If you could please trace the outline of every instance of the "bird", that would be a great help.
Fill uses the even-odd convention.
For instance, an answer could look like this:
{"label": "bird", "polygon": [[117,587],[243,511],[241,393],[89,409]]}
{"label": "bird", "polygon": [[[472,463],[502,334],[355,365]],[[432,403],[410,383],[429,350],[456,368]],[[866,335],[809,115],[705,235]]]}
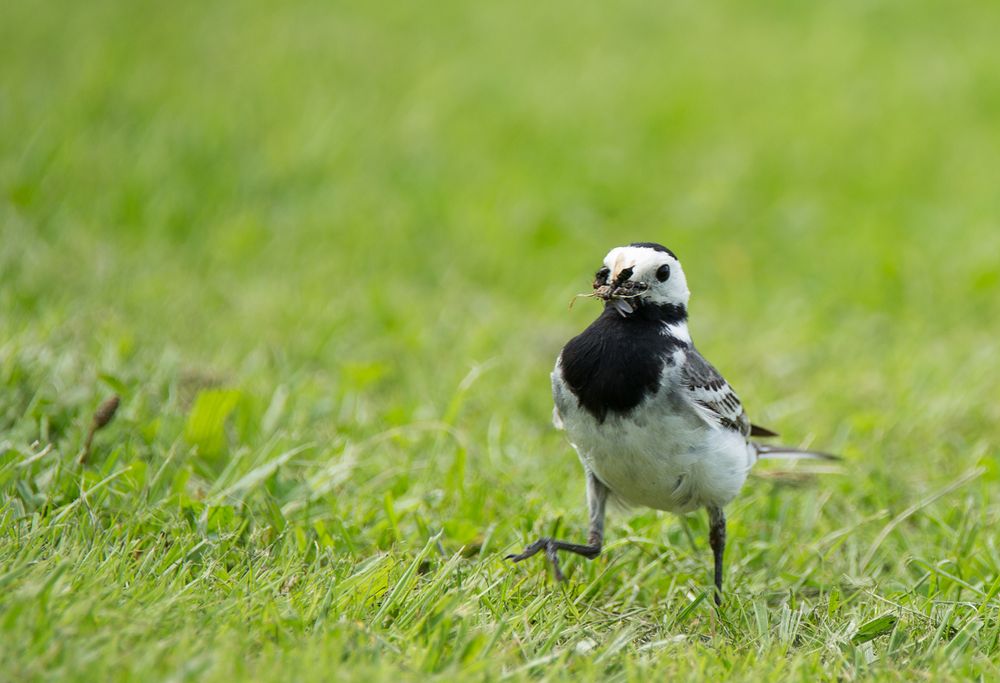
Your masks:
{"label": "bird", "polygon": [[564,580],[557,553],[562,550],[591,560],[601,554],[604,540],[605,512],[608,501],[682,514],[706,508],[709,522],[709,542],[714,558],[714,601],[721,606],[726,532],[725,506],[737,496],[755,463],[763,457],[837,459],[832,454],[760,443],[757,439],[779,436],[776,432],[752,423],[734,389],[694,345],[688,328],[689,291],[686,276],[675,253],[656,242],[636,242],[610,250],[594,278],[592,296],[604,302],[602,313],[581,333],[570,340],[560,352],[551,375],[554,427],[565,432],[585,471],[589,526],[588,543],[574,543],[544,536],[506,559],[518,563],[542,552],[552,566],[556,580]]}

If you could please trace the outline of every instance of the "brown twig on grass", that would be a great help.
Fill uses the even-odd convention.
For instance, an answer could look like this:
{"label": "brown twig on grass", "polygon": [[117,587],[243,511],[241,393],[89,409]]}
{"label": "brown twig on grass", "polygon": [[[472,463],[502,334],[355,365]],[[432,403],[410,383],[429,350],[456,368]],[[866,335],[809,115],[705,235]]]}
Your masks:
{"label": "brown twig on grass", "polygon": [[90,453],[93,440],[96,432],[108,425],[114,417],[120,405],[120,397],[117,395],[113,395],[102,403],[94,413],[91,423],[79,461],[80,464],[85,463]]}

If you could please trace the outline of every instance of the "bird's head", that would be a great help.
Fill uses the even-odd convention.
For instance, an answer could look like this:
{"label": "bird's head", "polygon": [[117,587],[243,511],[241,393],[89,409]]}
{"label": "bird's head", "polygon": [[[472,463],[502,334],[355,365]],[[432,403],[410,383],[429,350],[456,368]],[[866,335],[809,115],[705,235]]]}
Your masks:
{"label": "bird's head", "polygon": [[656,311],[673,316],[686,316],[686,308],[690,295],[683,270],[676,256],[668,249],[656,243],[633,243],[627,246],[613,248],[604,259],[602,267],[597,271],[593,285],[595,296],[605,301],[607,307],[612,308],[625,318],[639,311]]}

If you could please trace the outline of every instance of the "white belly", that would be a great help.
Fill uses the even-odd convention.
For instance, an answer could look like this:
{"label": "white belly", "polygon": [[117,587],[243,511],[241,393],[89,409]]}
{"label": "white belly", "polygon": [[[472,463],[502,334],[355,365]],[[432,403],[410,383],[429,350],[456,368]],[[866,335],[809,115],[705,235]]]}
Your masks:
{"label": "white belly", "polygon": [[707,506],[725,506],[739,492],[755,459],[745,437],[732,431],[708,426],[692,412],[678,411],[659,396],[639,405],[625,417],[609,414],[603,423],[576,405],[566,406],[560,411],[564,429],[584,465],[626,503],[680,513]]}

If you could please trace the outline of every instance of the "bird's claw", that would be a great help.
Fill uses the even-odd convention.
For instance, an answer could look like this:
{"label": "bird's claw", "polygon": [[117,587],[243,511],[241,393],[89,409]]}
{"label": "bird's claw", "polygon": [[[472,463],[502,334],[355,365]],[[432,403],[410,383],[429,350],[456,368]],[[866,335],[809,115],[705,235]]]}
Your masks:
{"label": "bird's claw", "polygon": [[504,558],[516,563],[532,557],[544,549],[546,557],[552,566],[555,579],[560,582],[564,581],[565,577],[562,572],[560,566],[557,553],[558,547],[558,542],[551,538],[543,537],[526,547],[521,553],[508,555]]}
{"label": "bird's claw", "polygon": [[546,557],[552,566],[554,575],[557,581],[564,581],[565,577],[562,573],[557,553],[560,549],[580,555],[588,559],[592,559],[600,553],[600,544],[585,545],[570,543],[546,537],[542,537],[525,548],[521,553],[508,555],[504,558],[516,563],[529,558],[544,550]]}

